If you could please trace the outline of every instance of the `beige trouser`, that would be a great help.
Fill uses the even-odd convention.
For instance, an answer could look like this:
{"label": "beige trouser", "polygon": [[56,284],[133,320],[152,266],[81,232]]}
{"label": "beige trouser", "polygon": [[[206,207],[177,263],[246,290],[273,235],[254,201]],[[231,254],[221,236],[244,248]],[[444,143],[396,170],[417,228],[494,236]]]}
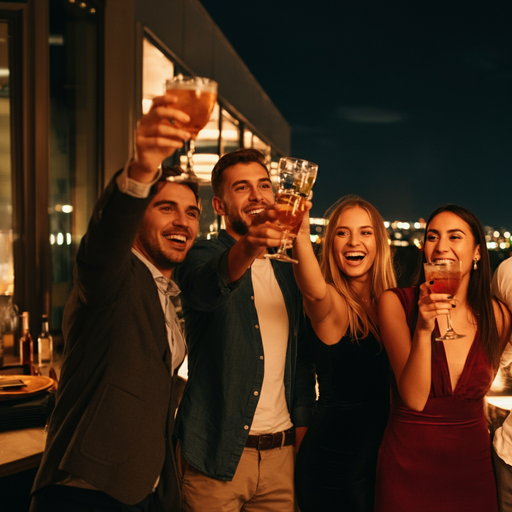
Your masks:
{"label": "beige trouser", "polygon": [[245,448],[232,481],[223,481],[214,479],[197,470],[185,460],[182,454],[178,443],[177,457],[182,488],[184,507],[185,512],[289,512],[297,512],[297,508],[293,482],[294,478],[295,450],[293,445],[261,451],[253,448]]}

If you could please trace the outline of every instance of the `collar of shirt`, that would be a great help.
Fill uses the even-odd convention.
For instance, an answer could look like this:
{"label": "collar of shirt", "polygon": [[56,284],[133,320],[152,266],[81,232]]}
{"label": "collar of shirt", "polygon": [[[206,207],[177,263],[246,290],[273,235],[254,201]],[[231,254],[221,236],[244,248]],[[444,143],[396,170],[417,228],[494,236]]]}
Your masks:
{"label": "collar of shirt", "polygon": [[147,266],[151,273],[160,292],[161,293],[171,298],[172,299],[180,294],[180,290],[178,286],[172,279],[168,279],[148,260],[139,252],[136,249],[132,248],[132,253],[134,254]]}

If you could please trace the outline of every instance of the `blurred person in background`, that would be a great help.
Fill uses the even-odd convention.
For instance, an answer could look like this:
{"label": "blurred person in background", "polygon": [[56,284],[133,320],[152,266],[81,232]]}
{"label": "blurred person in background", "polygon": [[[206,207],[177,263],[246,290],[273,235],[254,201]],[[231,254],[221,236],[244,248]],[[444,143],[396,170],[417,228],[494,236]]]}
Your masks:
{"label": "blurred person in background", "polygon": [[[493,460],[496,477],[498,496],[498,506],[499,512],[512,512],[512,415],[509,414],[501,427],[496,430],[493,440]],[[493,293],[508,306],[512,312],[512,258],[510,257],[501,263],[495,272],[493,280]],[[512,346],[509,341],[501,358],[500,363],[502,367],[508,366],[512,361]]]}

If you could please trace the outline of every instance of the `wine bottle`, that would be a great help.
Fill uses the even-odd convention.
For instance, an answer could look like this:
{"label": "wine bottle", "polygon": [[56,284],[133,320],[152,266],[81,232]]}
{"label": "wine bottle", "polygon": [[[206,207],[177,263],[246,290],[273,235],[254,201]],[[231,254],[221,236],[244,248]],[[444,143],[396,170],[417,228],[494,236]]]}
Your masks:
{"label": "wine bottle", "polygon": [[53,338],[49,331],[49,326],[48,315],[42,315],[42,330],[38,338],[38,363],[39,367],[44,367],[53,364]]}
{"label": "wine bottle", "polygon": [[33,341],[29,331],[29,312],[22,312],[22,336],[20,339],[20,361],[24,368],[24,373],[32,375],[34,374],[33,361]]}

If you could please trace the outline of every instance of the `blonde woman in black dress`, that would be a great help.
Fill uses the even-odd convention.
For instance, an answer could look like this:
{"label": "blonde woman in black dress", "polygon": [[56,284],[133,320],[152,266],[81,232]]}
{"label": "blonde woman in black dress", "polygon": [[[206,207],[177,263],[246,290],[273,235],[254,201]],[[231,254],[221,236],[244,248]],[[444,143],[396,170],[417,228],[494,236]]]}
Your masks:
{"label": "blonde woman in black dress", "polygon": [[317,262],[310,240],[309,216],[306,212],[297,240],[294,245],[294,256],[299,262],[294,268],[296,279],[303,294],[305,310],[309,320],[309,350],[315,363],[319,387],[319,395],[312,423],[300,446],[296,467],[296,488],[301,512],[346,510],[352,512],[372,512],[377,452],[386,424],[389,408],[389,362],[380,340],[376,304],[379,295],[396,284],[387,233],[381,216],[371,204],[356,196],[348,196],[332,207],[325,238],[321,266]]}

